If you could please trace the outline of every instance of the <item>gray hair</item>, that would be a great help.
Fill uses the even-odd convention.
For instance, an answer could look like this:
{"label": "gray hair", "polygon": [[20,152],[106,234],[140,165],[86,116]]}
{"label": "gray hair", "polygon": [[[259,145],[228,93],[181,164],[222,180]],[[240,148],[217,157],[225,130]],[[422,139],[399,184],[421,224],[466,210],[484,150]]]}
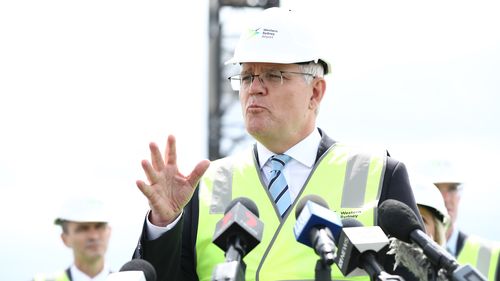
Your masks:
{"label": "gray hair", "polygon": [[298,64],[302,72],[307,73],[314,75],[314,76],[304,75],[305,79],[308,84],[311,83],[314,78],[315,77],[323,77],[324,75],[324,69],[322,65],[322,64],[311,61],[312,62]]}
{"label": "gray hair", "polygon": [[[308,73],[312,74],[314,76],[304,75],[304,77],[307,84],[313,83],[312,82],[315,77],[323,77],[324,75],[324,68],[322,64],[311,61],[312,62],[304,63],[300,63],[299,65],[301,72]],[[317,116],[319,113],[319,105],[318,108],[314,111]]]}

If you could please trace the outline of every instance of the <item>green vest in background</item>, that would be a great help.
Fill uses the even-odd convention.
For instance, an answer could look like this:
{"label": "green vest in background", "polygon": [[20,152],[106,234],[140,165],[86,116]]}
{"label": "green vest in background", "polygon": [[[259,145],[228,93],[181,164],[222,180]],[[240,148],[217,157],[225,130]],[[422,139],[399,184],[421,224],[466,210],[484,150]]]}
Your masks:
{"label": "green vest in background", "polygon": [[[304,197],[312,194],[321,196],[328,204],[330,209],[338,213],[342,218],[353,217],[359,220],[366,226],[374,225],[377,220],[376,215],[386,164],[386,151],[382,150],[377,154],[366,154],[348,146],[336,144],[326,152],[313,168],[312,172],[287,215],[281,220],[277,210],[262,178],[253,151],[246,151],[234,156],[214,161],[202,179],[199,190],[200,208],[196,248],[196,269],[200,281],[209,281],[214,268],[224,261],[224,252],[213,243],[214,226],[223,217],[226,206],[236,197],[247,197],[256,203],[264,226],[262,242],[243,258],[246,265],[246,280],[276,281],[281,280],[315,280],[315,264],[319,258],[312,249],[296,241],[293,230],[296,220],[295,215],[297,202]],[[332,280],[369,280],[369,276],[344,277],[334,263],[332,267]]]}
{"label": "green vest in background", "polygon": [[39,274],[34,277],[33,281],[70,281],[70,279],[66,272],[67,271],[62,271],[50,276],[48,276],[43,274]]}
{"label": "green vest in background", "polygon": [[489,242],[476,236],[468,236],[464,243],[464,245],[457,258],[458,264],[469,264],[478,270],[489,280],[494,281],[497,273],[497,266],[499,258],[500,252],[500,245]]}

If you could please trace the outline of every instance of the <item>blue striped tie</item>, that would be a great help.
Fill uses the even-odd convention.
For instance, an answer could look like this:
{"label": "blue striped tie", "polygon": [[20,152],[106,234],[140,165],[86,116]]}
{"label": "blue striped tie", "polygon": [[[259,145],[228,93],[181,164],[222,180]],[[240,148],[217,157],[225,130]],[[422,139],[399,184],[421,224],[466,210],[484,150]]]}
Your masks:
{"label": "blue striped tie", "polygon": [[291,158],[290,156],[283,154],[279,154],[271,157],[271,167],[272,169],[268,186],[269,191],[279,212],[282,218],[291,204],[291,198],[287,183],[282,171],[285,165]]}

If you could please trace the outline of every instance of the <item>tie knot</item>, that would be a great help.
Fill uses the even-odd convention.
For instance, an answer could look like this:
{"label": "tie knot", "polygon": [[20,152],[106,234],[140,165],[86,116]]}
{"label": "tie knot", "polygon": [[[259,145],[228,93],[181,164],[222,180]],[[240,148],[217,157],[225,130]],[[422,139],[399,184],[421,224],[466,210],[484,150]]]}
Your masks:
{"label": "tie knot", "polygon": [[291,157],[285,154],[276,154],[278,155],[273,155],[270,160],[271,160],[271,164],[272,170],[282,170],[285,165],[289,160],[290,162]]}

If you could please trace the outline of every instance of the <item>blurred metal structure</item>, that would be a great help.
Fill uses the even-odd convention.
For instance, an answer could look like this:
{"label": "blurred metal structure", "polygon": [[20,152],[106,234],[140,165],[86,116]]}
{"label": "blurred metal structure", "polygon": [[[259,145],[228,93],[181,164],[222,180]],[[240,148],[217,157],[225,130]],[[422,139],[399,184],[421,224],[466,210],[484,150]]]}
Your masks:
{"label": "blurred metal structure", "polygon": [[266,8],[279,6],[279,0],[210,0],[209,11],[209,91],[208,146],[209,159],[213,160],[228,155],[242,146],[249,143],[251,139],[246,132],[243,124],[239,102],[238,93],[232,90],[226,77],[239,72],[239,66],[223,65],[231,56],[242,28],[240,25],[244,19],[261,10]]}

